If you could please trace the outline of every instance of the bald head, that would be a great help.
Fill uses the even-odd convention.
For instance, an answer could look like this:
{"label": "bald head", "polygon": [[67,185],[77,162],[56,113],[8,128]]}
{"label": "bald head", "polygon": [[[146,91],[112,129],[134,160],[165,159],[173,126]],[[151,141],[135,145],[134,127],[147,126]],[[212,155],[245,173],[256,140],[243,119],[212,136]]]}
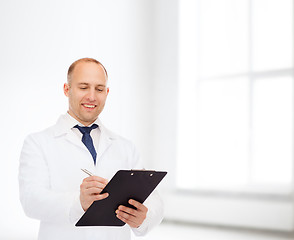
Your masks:
{"label": "bald head", "polygon": [[67,81],[69,85],[71,84],[72,76],[75,68],[78,64],[83,63],[93,63],[97,64],[97,67],[102,67],[102,68],[105,73],[105,77],[106,81],[108,80],[108,76],[107,72],[105,68],[100,62],[95,59],[91,58],[82,58],[78,60],[77,60],[71,64],[68,70],[67,77]]}

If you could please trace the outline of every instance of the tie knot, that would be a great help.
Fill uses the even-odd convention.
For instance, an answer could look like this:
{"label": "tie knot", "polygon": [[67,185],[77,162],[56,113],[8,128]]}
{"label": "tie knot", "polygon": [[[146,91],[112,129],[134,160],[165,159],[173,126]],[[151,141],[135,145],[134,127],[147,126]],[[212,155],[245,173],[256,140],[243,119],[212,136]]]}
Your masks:
{"label": "tie knot", "polygon": [[79,129],[79,131],[83,134],[88,133],[86,134],[90,134],[90,133],[92,129],[95,129],[99,126],[96,124],[94,124],[90,127],[83,127],[76,125],[73,127]]}

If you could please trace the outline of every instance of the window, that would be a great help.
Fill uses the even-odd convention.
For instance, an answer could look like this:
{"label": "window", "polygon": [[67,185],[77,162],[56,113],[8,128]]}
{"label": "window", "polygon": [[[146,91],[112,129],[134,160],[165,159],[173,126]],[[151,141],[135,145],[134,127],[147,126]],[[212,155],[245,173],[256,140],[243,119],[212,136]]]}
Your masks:
{"label": "window", "polygon": [[179,108],[177,175],[177,187],[186,189],[239,190],[275,192],[279,191],[283,193],[291,191],[293,172],[293,38],[293,8],[291,0],[201,0],[189,1],[181,0],[180,5],[180,20],[179,29],[180,33]]}

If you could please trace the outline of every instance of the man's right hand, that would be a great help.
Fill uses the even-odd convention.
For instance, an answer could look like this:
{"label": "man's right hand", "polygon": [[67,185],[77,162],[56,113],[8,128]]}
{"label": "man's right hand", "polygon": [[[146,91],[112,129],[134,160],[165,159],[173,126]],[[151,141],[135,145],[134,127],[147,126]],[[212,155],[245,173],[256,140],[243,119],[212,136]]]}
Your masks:
{"label": "man's right hand", "polygon": [[109,194],[108,193],[100,194],[101,192],[107,184],[108,182],[107,180],[101,177],[97,176],[92,176],[85,178],[80,186],[80,199],[81,205],[84,211],[86,211],[94,201],[99,200],[101,200],[107,198]]}

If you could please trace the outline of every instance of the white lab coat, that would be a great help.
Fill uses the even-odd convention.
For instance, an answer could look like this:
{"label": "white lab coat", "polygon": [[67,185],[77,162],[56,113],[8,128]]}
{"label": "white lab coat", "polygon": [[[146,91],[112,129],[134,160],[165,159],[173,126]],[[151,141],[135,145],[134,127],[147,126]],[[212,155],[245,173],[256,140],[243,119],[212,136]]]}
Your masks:
{"label": "white lab coat", "polygon": [[115,173],[121,169],[140,169],[142,168],[137,151],[131,142],[113,133],[107,129],[99,121],[99,127],[101,132],[97,154],[96,167],[93,163],[91,154],[79,138],[70,128],[65,119],[65,115],[62,115],[55,125],[41,132],[32,134],[25,139],[20,158],[19,176],[20,198],[23,208],[27,216],[40,220],[39,240],[87,240],[104,239],[110,240],[115,239],[126,240],[131,238],[131,228],[136,235],[145,235],[151,228],[160,223],[163,217],[163,205],[161,200],[156,192],[152,193],[144,203],[148,209],[147,217],[141,226],[135,229],[129,227],[127,224],[122,227],[75,227],[75,224],[84,212],[79,201],[79,188],[82,181],[86,176],[80,169],[85,168],[96,175],[110,180]]}

